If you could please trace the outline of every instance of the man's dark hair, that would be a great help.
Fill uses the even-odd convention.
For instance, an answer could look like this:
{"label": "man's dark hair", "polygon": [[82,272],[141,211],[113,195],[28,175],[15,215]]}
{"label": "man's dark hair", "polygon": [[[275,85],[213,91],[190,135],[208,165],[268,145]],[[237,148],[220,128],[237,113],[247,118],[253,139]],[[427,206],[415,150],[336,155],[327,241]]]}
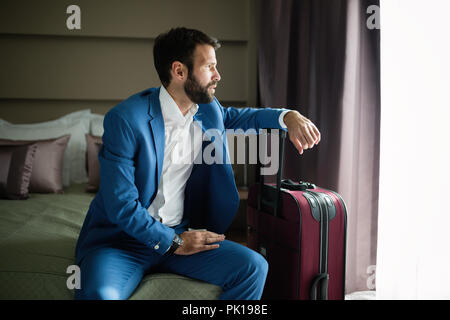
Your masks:
{"label": "man's dark hair", "polygon": [[161,34],[156,38],[153,50],[154,60],[154,64],[162,84],[166,87],[168,86],[171,80],[170,70],[173,62],[178,61],[186,65],[190,73],[193,68],[193,54],[197,45],[211,45],[216,50],[220,48],[220,44],[218,40],[209,36],[202,32],[197,30],[181,27],[179,28],[174,28],[166,33]]}

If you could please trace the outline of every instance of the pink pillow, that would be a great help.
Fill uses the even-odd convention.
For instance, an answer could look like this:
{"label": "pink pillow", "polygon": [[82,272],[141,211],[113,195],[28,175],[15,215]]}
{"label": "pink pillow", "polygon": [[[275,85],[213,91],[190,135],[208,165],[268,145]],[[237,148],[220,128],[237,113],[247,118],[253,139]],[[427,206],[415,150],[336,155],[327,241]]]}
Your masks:
{"label": "pink pillow", "polygon": [[94,136],[86,133],[87,152],[88,178],[88,185],[86,189],[87,192],[97,192],[99,188],[100,184],[100,164],[98,158],[98,154],[100,149],[102,145],[102,137]]}
{"label": "pink pillow", "polygon": [[70,138],[70,135],[66,135],[59,138],[45,140],[29,141],[21,141],[0,139],[0,146],[21,146],[36,143],[37,147],[34,158],[29,187],[29,193],[63,193],[62,177],[64,153]]}
{"label": "pink pillow", "polygon": [[1,164],[0,177],[0,198],[19,200],[27,199],[29,196],[29,186],[31,177],[34,158],[37,148],[37,143],[20,146],[0,146],[0,160]]}

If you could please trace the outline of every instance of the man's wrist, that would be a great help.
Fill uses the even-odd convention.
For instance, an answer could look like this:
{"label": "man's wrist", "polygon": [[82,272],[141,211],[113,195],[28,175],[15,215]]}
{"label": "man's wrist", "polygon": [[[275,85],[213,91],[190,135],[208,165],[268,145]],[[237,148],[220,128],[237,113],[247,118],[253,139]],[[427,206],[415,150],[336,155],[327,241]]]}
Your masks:
{"label": "man's wrist", "polygon": [[183,242],[182,238],[177,234],[175,232],[174,238],[171,245],[166,252],[167,255],[173,254],[178,248],[182,246]]}
{"label": "man's wrist", "polygon": [[286,126],[289,127],[289,126],[293,119],[295,119],[301,116],[301,115],[298,111],[294,110],[289,110],[285,115],[285,116],[283,120]]}
{"label": "man's wrist", "polygon": [[292,110],[286,110],[282,112],[279,117],[279,123],[282,129],[286,129],[287,127],[287,126],[284,120],[285,116]]}

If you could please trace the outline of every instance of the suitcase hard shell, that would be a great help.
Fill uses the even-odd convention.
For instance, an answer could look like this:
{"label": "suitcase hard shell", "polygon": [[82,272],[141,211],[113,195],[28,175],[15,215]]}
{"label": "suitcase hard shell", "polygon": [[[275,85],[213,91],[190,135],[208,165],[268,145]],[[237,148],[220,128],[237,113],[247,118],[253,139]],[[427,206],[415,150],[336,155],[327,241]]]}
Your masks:
{"label": "suitcase hard shell", "polygon": [[[287,299],[340,300],[345,298],[345,268],[347,213],[345,204],[341,196],[333,191],[318,187],[313,184],[288,180],[281,180],[282,168],[278,172],[276,184],[265,184],[261,176],[261,182],[250,188],[247,207],[248,247],[262,254],[268,262],[269,270],[262,299]],[[280,136],[280,165],[282,162],[285,133]]]}

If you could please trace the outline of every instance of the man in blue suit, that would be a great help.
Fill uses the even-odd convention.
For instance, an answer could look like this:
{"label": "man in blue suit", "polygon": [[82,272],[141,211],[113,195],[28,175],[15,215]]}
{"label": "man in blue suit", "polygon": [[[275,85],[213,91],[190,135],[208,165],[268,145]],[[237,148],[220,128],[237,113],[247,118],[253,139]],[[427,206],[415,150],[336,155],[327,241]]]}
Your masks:
{"label": "man in blue suit", "polygon": [[[80,234],[76,249],[76,262],[81,268],[81,288],[75,291],[75,299],[127,299],[133,292],[145,274],[154,270],[177,273],[223,287],[220,299],[261,299],[268,268],[266,261],[260,254],[241,245],[225,239],[224,233],[231,223],[238,208],[239,199],[229,158],[225,130],[238,129],[287,128],[290,138],[300,153],[320,142],[320,134],[313,123],[296,111],[281,109],[223,108],[214,96],[215,88],[220,80],[215,53],[220,45],[216,40],[199,31],[183,28],[177,28],[157,37],[154,47],[154,63],[163,86],[149,89],[131,96],[108,112],[104,120],[103,144],[99,154],[101,169],[99,191],[91,203]],[[209,144],[214,144],[215,156],[220,155],[224,161],[206,162],[202,153]],[[196,130],[201,132],[200,139],[196,139]]]}

